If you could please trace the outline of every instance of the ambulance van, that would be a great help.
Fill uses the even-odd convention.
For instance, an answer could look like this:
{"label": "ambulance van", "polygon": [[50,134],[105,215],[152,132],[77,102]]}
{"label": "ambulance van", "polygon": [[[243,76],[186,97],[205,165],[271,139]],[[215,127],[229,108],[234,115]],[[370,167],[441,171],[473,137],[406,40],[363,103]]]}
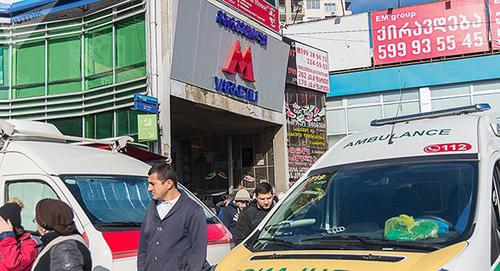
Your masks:
{"label": "ambulance van", "polygon": [[[0,202],[4,203],[14,197],[20,198],[25,206],[22,212],[22,222],[25,229],[31,232],[38,238],[34,220],[36,203],[43,198],[56,198],[68,203],[74,211],[76,226],[90,247],[94,271],[135,271],[139,238],[139,234],[146,208],[151,200],[151,196],[147,190],[147,175],[150,165],[120,153],[131,138],[125,137],[108,140],[97,140],[65,136],[52,124],[30,121],[12,120],[0,121]],[[231,246],[231,234],[208,208],[184,187],[180,185],[180,189],[203,208],[206,219],[208,234],[208,254],[207,259],[210,264],[216,264],[223,255],[229,251]],[[112,151],[85,146],[89,144],[109,145]]]}
{"label": "ambulance van", "polygon": [[323,155],[304,176],[290,189],[285,198],[278,203],[249,237],[221,260],[214,270],[221,271],[243,270],[248,271],[385,271],[389,270],[444,271],[465,271],[496,270],[500,248],[500,127],[493,117],[481,112],[491,108],[486,103],[471,106],[373,121],[370,129],[344,138]]}

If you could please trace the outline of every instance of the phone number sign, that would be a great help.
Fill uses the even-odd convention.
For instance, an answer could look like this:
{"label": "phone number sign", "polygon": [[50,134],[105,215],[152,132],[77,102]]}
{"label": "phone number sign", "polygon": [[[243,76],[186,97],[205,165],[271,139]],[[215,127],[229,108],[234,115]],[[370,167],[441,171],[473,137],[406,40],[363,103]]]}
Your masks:
{"label": "phone number sign", "polygon": [[380,11],[371,13],[371,19],[374,59],[376,65],[417,60],[431,58],[480,52],[489,50],[486,14],[486,9],[483,1],[458,0],[454,1],[439,2]]}
{"label": "phone number sign", "polygon": [[493,49],[500,49],[500,0],[490,0],[489,2],[490,24],[492,36],[492,45]]}
{"label": "phone number sign", "polygon": [[319,50],[298,42],[295,42],[297,74],[297,85],[307,88],[327,93],[330,91],[329,82],[329,65],[327,52]]}

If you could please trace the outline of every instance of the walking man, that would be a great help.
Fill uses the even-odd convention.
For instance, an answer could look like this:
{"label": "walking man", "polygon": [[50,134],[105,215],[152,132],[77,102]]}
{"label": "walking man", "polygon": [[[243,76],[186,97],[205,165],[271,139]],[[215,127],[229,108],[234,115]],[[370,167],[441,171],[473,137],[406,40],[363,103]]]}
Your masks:
{"label": "walking man", "polygon": [[177,176],[171,165],[163,162],[152,166],[148,173],[148,191],[152,193],[153,200],[149,205],[141,229],[137,263],[138,271],[200,271],[204,266],[207,254],[207,227],[202,208],[177,188]]}
{"label": "walking man", "polygon": [[236,244],[238,244],[251,234],[251,233],[258,225],[272,208],[274,205],[274,197],[273,190],[272,186],[268,183],[263,182],[256,185],[255,192],[254,190],[256,199],[250,203],[250,205],[240,213],[238,220],[234,237]]}

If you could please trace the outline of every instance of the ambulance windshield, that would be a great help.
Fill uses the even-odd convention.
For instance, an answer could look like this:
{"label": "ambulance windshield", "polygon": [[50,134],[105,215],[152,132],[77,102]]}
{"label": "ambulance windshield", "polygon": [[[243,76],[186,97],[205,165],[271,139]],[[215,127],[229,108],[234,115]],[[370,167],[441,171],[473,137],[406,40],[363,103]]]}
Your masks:
{"label": "ambulance windshield", "polygon": [[[60,176],[94,225],[97,229],[124,228],[139,228],[142,224],[146,210],[152,199],[150,194],[147,189],[147,178],[135,176],[118,176],[114,175],[110,176],[80,176],[67,175]],[[216,218],[205,207],[204,209],[207,224],[212,224],[217,222]],[[186,188],[179,184],[179,189],[186,194],[196,202],[200,203]]]}
{"label": "ambulance windshield", "polygon": [[469,234],[476,190],[477,170],[477,162],[469,160],[439,161],[426,161],[399,160],[386,163],[375,162],[317,170],[298,186],[287,198],[262,229],[249,239],[245,245],[253,251],[300,248],[329,249],[335,248],[352,249],[381,248],[434,250],[442,246],[460,241]]}

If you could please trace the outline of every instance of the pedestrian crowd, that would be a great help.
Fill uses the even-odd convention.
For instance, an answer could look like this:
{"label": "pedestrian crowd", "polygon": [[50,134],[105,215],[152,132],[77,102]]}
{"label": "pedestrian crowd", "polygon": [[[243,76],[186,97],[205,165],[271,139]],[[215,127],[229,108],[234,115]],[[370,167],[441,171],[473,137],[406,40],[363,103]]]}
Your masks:
{"label": "pedestrian crowd", "polygon": [[[177,187],[178,179],[172,166],[165,162],[153,164],[148,173],[148,191],[152,196],[152,200],[148,207],[141,227],[137,261],[137,271],[154,271],[158,270],[181,271],[199,271],[211,269],[207,259],[207,228],[203,208]],[[67,203],[57,199],[42,199],[36,205],[34,222],[37,226],[37,238],[23,228],[21,212],[24,207],[23,201],[15,197],[0,208],[0,271],[92,271],[91,254],[86,241],[76,228],[73,211]],[[278,198],[274,196],[272,185],[265,183],[258,183],[253,192],[253,198],[247,189],[241,187],[222,204],[219,218],[232,234],[236,244],[240,243],[253,231],[275,204]]]}
{"label": "pedestrian crowd", "polygon": [[25,231],[22,225],[21,212],[24,206],[21,200],[17,198],[14,198],[0,208],[0,271],[36,271],[73,270],[90,271],[92,267],[90,252],[84,239],[77,231],[73,218],[73,209],[62,201],[53,199],[44,199],[38,202],[35,209],[35,217],[34,221],[37,225],[39,234],[41,238],[40,245],[29,232]]}

